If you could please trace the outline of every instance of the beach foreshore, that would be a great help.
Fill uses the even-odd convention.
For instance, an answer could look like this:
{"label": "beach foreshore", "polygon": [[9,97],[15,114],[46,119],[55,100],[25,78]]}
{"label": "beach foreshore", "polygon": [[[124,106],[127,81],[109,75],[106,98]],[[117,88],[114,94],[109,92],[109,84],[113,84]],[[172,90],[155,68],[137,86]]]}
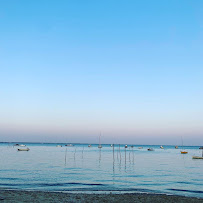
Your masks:
{"label": "beach foreshore", "polygon": [[148,202],[152,203],[159,202],[172,203],[176,202],[181,203],[190,203],[203,202],[203,198],[188,197],[172,195],[158,194],[152,194],[134,193],[114,194],[110,193],[106,194],[98,194],[74,193],[54,192],[32,191],[10,190],[0,190],[0,201],[3,202],[41,202],[45,203],[52,202],[50,203],[57,202],[94,202],[98,203],[109,202],[127,202],[139,202],[148,203]]}

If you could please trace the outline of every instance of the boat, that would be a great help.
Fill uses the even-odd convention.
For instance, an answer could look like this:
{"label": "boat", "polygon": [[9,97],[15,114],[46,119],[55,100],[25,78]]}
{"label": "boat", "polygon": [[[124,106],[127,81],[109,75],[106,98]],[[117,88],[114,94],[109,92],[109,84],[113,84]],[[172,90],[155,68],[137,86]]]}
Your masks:
{"label": "boat", "polygon": [[138,149],[143,149],[143,147],[138,147]]}
{"label": "boat", "polygon": [[72,144],[66,144],[65,146],[71,147],[75,145]]}
{"label": "boat", "polygon": [[100,148],[101,150],[102,147],[100,139],[101,135],[101,132],[99,138],[99,143],[98,148]]}
{"label": "boat", "polygon": [[146,150],[150,151],[154,151],[154,149],[153,148],[149,148]]}
{"label": "boat", "polygon": [[91,147],[91,143],[90,145],[87,146],[90,147]]}
{"label": "boat", "polygon": [[203,159],[203,147],[198,148],[201,149],[202,149],[202,156],[201,157],[199,156],[193,156],[192,159]]}
{"label": "boat", "polygon": [[31,149],[28,148],[24,149],[20,149],[19,147],[18,151],[29,151]]}
{"label": "boat", "polygon": [[178,149],[178,146],[175,146],[175,149]]}
{"label": "boat", "polygon": [[125,144],[125,148],[128,148],[127,144],[126,146]]}
{"label": "boat", "polygon": [[192,159],[203,159],[203,157],[195,156],[193,156]]}
{"label": "boat", "polygon": [[58,145],[55,147],[62,147],[62,145]]}
{"label": "boat", "polygon": [[187,154],[189,152],[185,151],[181,151],[181,154]]}
{"label": "boat", "polygon": [[22,145],[18,145],[21,147],[25,147],[27,145],[20,144]]}
{"label": "boat", "polygon": [[181,154],[187,154],[188,152],[187,151],[183,149],[183,140],[181,136],[182,144],[182,149]]}
{"label": "boat", "polygon": [[162,149],[164,149],[164,147],[162,146],[159,147]]}

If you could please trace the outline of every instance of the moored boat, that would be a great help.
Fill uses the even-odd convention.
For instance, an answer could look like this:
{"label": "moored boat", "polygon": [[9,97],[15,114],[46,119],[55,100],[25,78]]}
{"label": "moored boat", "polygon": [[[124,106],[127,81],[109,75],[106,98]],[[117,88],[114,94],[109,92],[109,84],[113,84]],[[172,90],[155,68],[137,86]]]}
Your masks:
{"label": "moored boat", "polygon": [[187,154],[188,153],[183,147],[183,140],[181,136],[182,145],[182,149],[181,154]]}
{"label": "moored boat", "polygon": [[181,151],[181,154],[187,154],[189,152],[185,151]]}
{"label": "moored boat", "polygon": [[29,151],[31,149],[28,148],[24,149],[20,149],[19,147],[18,151]]}
{"label": "moored boat", "polygon": [[203,147],[198,148],[201,149],[202,149],[202,157],[198,156],[194,156],[191,158],[196,159],[203,159]]}
{"label": "moored boat", "polygon": [[71,147],[75,145],[72,144],[66,144],[65,146]]}
{"label": "moored boat", "polygon": [[195,156],[193,156],[192,159],[203,159],[203,157]]}
{"label": "moored boat", "polygon": [[149,148],[146,150],[150,151],[154,151],[154,149],[153,148]]}

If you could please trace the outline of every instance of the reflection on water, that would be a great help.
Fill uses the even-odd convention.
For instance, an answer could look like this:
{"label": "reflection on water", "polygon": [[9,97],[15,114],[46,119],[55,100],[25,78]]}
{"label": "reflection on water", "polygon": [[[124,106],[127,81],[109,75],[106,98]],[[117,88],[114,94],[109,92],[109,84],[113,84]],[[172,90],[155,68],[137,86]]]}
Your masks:
{"label": "reflection on water", "polygon": [[[203,197],[203,160],[192,160],[192,156],[202,152],[196,147],[187,147],[189,153],[185,155],[180,153],[180,151],[171,146],[164,146],[164,150],[159,148],[159,146],[144,146],[143,149],[138,149],[138,146],[131,146],[125,149],[124,145],[103,145],[103,148],[98,148],[97,144],[90,147],[87,145],[77,145],[66,147],[56,147],[56,144],[30,144],[25,144],[30,148],[30,152],[18,152],[16,147],[10,146],[6,144],[0,144],[1,155],[0,158],[0,188],[25,189],[40,190],[63,191],[104,191],[108,190],[115,191],[158,192],[192,196]],[[153,147],[156,151],[147,151],[148,147]]]}

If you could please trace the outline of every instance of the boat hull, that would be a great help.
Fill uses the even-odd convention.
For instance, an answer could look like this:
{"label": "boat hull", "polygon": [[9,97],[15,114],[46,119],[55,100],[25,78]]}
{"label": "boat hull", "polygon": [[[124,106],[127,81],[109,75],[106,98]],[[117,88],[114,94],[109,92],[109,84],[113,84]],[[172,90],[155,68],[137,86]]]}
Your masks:
{"label": "boat hull", "polygon": [[183,151],[181,151],[181,154],[187,154],[189,152]]}
{"label": "boat hull", "polygon": [[29,151],[31,149],[28,148],[26,149],[18,149],[18,151]]}
{"label": "boat hull", "polygon": [[194,159],[203,159],[203,157],[195,156],[191,157]]}

